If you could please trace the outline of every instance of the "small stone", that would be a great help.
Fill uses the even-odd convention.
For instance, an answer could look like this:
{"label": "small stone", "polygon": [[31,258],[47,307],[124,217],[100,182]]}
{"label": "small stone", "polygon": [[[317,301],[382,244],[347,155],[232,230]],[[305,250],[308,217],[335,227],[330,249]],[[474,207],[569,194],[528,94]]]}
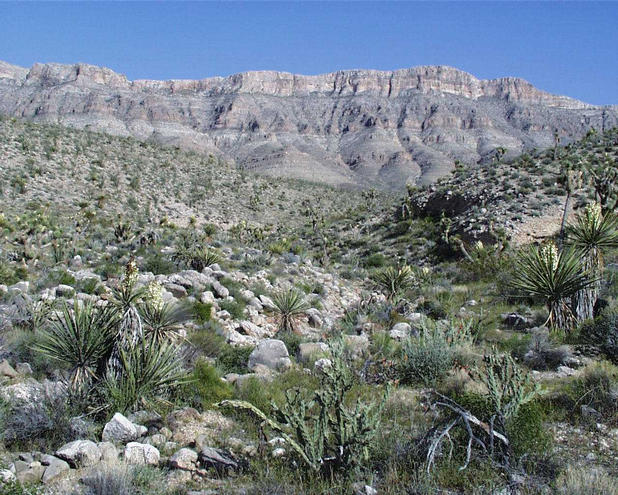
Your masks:
{"label": "small stone", "polygon": [[400,341],[410,337],[411,333],[411,327],[409,323],[401,322],[394,325],[389,332],[390,337],[396,340]]}
{"label": "small stone", "polygon": [[213,467],[217,470],[238,469],[238,464],[230,458],[226,452],[221,450],[210,447],[205,447],[200,451],[199,458],[200,462],[206,467]]}
{"label": "small stone", "polygon": [[220,298],[223,299],[227,298],[230,294],[228,289],[219,282],[217,281],[216,281],[212,283],[212,288],[214,292],[215,295]]}
{"label": "small stone", "polygon": [[273,458],[279,458],[285,456],[286,451],[285,450],[285,449],[280,447],[275,449],[274,449],[271,454]]}
{"label": "small stone", "polygon": [[72,297],[75,293],[75,289],[69,285],[61,284],[62,285],[58,285],[55,289],[55,296],[57,297],[68,298]]}

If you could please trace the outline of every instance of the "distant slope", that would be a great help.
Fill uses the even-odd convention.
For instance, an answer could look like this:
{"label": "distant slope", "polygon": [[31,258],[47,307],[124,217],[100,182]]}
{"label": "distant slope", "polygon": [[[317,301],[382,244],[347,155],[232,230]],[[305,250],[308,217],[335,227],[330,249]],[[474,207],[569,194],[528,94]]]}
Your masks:
{"label": "distant slope", "polygon": [[517,78],[481,80],[451,67],[430,66],[387,72],[359,70],[312,76],[273,72],[251,72],[202,80],[130,81],[109,69],[86,65],[35,64],[30,70],[0,62],[0,113],[45,122],[51,122],[213,153],[235,163],[239,167],[276,176],[286,176],[328,183],[403,189],[406,181],[429,183],[451,170],[455,159],[468,164],[489,160],[497,147],[505,147],[512,156],[527,148],[551,147],[555,130],[564,143],[583,136],[590,127],[608,128],[618,124],[618,107],[596,107],[566,97],[550,95]]}

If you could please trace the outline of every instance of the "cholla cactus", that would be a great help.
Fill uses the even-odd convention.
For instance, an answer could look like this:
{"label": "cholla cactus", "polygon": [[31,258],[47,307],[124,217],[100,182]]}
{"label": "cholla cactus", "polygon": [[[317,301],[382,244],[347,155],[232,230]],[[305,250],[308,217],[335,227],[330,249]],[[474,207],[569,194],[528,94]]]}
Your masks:
{"label": "cholla cactus", "polygon": [[486,386],[495,415],[501,423],[516,416],[521,406],[533,400],[539,391],[539,385],[533,381],[530,375],[517,365],[511,356],[507,355],[498,356],[495,352],[483,357],[484,365],[483,369],[479,374],[480,379]]}
{"label": "cholla cactus", "polygon": [[388,386],[380,403],[362,403],[359,399],[353,407],[346,405],[346,397],[353,385],[352,379],[348,365],[344,360],[344,344],[340,341],[333,344],[331,348],[331,366],[324,367],[321,376],[321,387],[309,399],[304,393],[297,389],[286,391],[286,403],[280,408],[274,406],[276,419],[271,419],[263,412],[248,402],[238,401],[223,401],[220,405],[244,410],[250,412],[283,437],[288,444],[311,471],[322,472],[329,475],[335,471],[352,474],[355,468],[362,466],[369,459],[369,451],[379,428],[381,417],[389,391]]}

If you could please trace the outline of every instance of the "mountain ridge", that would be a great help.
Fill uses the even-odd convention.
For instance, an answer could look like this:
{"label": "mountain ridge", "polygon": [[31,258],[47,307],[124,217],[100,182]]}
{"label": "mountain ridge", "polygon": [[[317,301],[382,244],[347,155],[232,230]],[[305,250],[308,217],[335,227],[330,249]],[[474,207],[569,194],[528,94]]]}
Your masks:
{"label": "mountain ridge", "polygon": [[514,155],[528,148],[552,146],[556,130],[563,142],[579,138],[592,127],[610,127],[618,124],[618,106],[597,106],[542,91],[523,79],[512,77],[484,80],[449,66],[423,66],[392,71],[352,70],[307,76],[273,71],[255,71],[197,80],[130,80],[110,69],[87,64],[34,64],[29,70],[0,61],[0,113],[134,137],[222,156],[242,168],[277,176],[287,176],[329,183],[400,189],[407,182],[429,183],[453,169],[455,160],[470,164],[491,160],[496,149],[502,147]]}

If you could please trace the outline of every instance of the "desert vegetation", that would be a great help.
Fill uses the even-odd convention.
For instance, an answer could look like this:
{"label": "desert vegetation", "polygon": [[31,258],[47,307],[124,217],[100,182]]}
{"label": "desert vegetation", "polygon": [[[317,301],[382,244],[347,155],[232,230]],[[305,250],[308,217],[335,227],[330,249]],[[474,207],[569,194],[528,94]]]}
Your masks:
{"label": "desert vegetation", "polygon": [[[616,130],[590,134],[580,142],[474,168],[457,167],[451,176],[426,189],[410,189],[404,199],[378,192],[349,190],[242,174],[219,159],[132,140],[3,118],[0,122],[0,231],[0,493],[169,494],[207,493],[286,494],[543,494],[616,493],[618,442],[618,222],[615,211]],[[528,223],[549,210],[556,212],[552,233],[531,243],[519,235]],[[562,161],[585,168],[584,180],[564,190]],[[478,195],[485,190],[482,202],[438,202],[447,192]],[[567,193],[569,200],[563,233],[560,226]]]}

